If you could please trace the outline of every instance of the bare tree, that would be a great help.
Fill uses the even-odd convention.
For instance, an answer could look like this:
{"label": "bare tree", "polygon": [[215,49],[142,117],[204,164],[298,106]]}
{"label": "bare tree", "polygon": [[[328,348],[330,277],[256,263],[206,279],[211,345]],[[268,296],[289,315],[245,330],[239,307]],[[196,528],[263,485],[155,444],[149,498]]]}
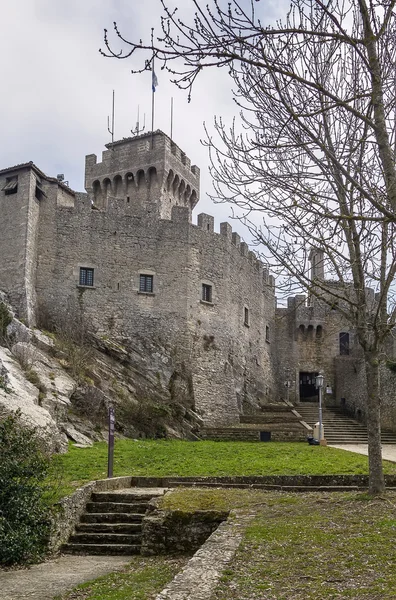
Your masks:
{"label": "bare tree", "polygon": [[[386,339],[394,327],[396,312],[393,284],[396,267],[394,239],[396,215],[395,122],[396,45],[395,0],[353,0],[293,0],[285,20],[266,26],[260,16],[265,8],[260,0],[224,2],[215,0],[203,10],[198,0],[191,0],[196,12],[191,25],[178,19],[177,13],[160,0],[163,9],[162,34],[153,45],[126,40],[115,23],[115,32],[127,49],[114,52],[105,31],[106,55],[124,59],[143,49],[150,53],[141,70],[149,68],[152,55],[171,73],[175,84],[191,92],[194,81],[203,69],[215,66],[227,68],[234,86],[233,97],[240,110],[240,119],[227,127],[221,118],[215,120],[215,135],[208,134],[207,142],[211,152],[211,171],[215,184],[214,200],[231,203],[237,207],[237,215],[249,228],[254,240],[271,262],[281,281],[293,281],[327,306],[336,306],[355,330],[365,361],[367,378],[370,493],[380,493],[384,487],[381,454],[379,364],[383,358]],[[308,266],[308,254],[312,246],[322,251],[330,281],[319,276],[312,282]]]}

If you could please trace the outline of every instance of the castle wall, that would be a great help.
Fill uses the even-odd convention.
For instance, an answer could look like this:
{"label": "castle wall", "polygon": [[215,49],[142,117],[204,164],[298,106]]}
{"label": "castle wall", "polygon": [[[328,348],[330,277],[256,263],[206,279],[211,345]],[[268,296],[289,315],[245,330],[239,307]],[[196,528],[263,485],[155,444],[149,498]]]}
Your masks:
{"label": "castle wall", "polygon": [[[272,282],[264,276],[263,267],[252,253],[247,254],[245,245],[233,243],[231,226],[226,223],[221,224],[221,234],[213,233],[211,217],[207,215],[199,215],[198,220],[201,226],[191,228],[189,295],[192,300],[189,305],[189,327],[194,339],[193,353],[194,359],[194,381],[196,385],[195,400],[201,411],[215,424],[228,424],[237,422],[238,415],[273,399],[274,387],[272,363],[270,354],[274,313],[274,292]],[[212,303],[203,302],[200,293],[203,284],[212,285]],[[267,326],[269,338],[266,342]],[[220,387],[224,391],[219,394]]]}
{"label": "castle wall", "polygon": [[[188,207],[173,207],[172,220],[158,219],[158,205],[153,203],[141,208],[110,197],[107,212],[92,209],[89,197],[76,195],[75,207],[56,205],[48,193],[40,234],[41,245],[37,281],[40,309],[43,313],[55,315],[60,306],[78,306],[89,326],[100,336],[111,335],[130,347],[135,344],[147,352],[165,351],[174,367],[174,376],[184,378],[191,386],[191,400],[209,424],[238,423],[240,413],[251,403],[268,401],[274,390],[270,352],[274,304],[273,282],[252,253],[248,253],[245,245],[239,245],[228,224],[222,224],[222,233],[218,234],[204,227],[206,220],[201,216],[201,226],[190,225]],[[79,286],[80,267],[94,269],[94,286]],[[140,274],[153,275],[153,290],[150,294],[138,291]],[[202,283],[212,286],[212,302],[202,302]],[[249,322],[245,324],[245,309],[248,309]],[[266,342],[266,325],[270,332]]]}
{"label": "castle wall", "polygon": [[[343,399],[342,404],[351,415],[358,420],[366,423],[367,417],[367,397],[366,374],[365,364],[363,358],[351,357],[338,357],[335,362],[336,370],[337,394],[339,400]],[[387,429],[396,430],[396,373],[390,369],[387,364],[380,364],[380,371],[381,416],[381,427]]]}
{"label": "castle wall", "polygon": [[340,343],[339,336],[341,332],[349,333],[350,351],[353,355],[358,351],[349,324],[345,322],[340,313],[317,301],[311,305],[307,305],[305,295],[289,298],[287,308],[277,308],[276,313],[277,369],[279,385],[279,394],[286,399],[287,390],[283,385],[285,381],[290,381],[289,400],[296,402],[300,401],[300,372],[314,373],[321,371],[325,376],[325,386],[332,388],[332,393],[325,396],[327,404],[338,404],[340,395],[337,388],[335,359],[340,356]]}
{"label": "castle wall", "polygon": [[[8,170],[0,174],[0,208],[1,230],[0,261],[0,288],[6,290],[13,305],[17,308],[20,317],[26,320],[30,324],[34,324],[36,299],[34,285],[37,250],[37,236],[36,232],[39,212],[39,202],[35,197],[35,189],[36,179],[34,173],[27,167],[23,170]],[[17,192],[7,195],[3,189],[13,178],[17,178]]]}

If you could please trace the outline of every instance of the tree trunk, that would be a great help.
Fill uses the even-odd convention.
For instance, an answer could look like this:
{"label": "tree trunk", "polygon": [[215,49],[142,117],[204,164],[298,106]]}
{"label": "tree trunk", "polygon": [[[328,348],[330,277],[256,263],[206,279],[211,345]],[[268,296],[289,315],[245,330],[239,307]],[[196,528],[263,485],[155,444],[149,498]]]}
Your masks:
{"label": "tree trunk", "polygon": [[368,443],[369,467],[369,493],[373,495],[380,494],[385,489],[385,485],[382,466],[381,428],[380,419],[380,398],[379,375],[379,364],[377,356],[371,354],[365,359],[366,367],[367,389],[368,394],[367,401],[367,421]]}

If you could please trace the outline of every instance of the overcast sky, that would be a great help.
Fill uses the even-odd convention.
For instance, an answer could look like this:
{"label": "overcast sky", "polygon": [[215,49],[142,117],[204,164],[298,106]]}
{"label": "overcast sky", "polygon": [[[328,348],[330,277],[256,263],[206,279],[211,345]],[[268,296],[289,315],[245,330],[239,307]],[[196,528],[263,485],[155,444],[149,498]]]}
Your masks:
{"label": "overcast sky", "polygon": [[[2,4],[2,30],[0,42],[2,92],[0,96],[0,107],[2,119],[0,153],[0,169],[31,160],[50,177],[62,172],[74,190],[83,191],[85,154],[96,153],[99,159],[105,143],[111,141],[107,129],[107,115],[111,114],[112,90],[115,89],[116,103],[115,139],[127,137],[135,126],[138,106],[142,117],[146,112],[146,130],[151,129],[151,76],[148,72],[141,75],[131,75],[132,63],[128,60],[105,59],[97,52],[103,45],[103,28],[112,33],[112,22],[116,21],[126,38],[149,40],[151,26],[156,25],[159,34],[160,0],[12,0]],[[170,98],[174,96],[174,140],[201,169],[201,200],[195,212],[207,212],[216,216],[216,227],[231,214],[230,208],[223,205],[214,206],[205,194],[211,189],[208,168],[208,151],[199,144],[204,135],[203,122],[211,126],[215,114],[231,119],[234,111],[227,72],[216,69],[202,75],[196,84],[191,103],[187,103],[187,95],[170,84],[167,73],[158,70],[155,127],[170,135]],[[279,15],[281,2],[261,0],[260,6],[269,24]],[[180,0],[183,12],[191,11],[191,0]],[[113,35],[115,50],[119,45]],[[179,4],[174,0],[170,0],[169,4]]]}

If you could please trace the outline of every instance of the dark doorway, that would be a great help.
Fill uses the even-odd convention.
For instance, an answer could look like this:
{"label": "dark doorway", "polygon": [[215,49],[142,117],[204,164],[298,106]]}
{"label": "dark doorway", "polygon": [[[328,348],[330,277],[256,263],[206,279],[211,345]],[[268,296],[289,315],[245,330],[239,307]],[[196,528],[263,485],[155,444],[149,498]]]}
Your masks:
{"label": "dark doorway", "polygon": [[316,380],[317,372],[300,372],[299,376],[300,386],[300,401],[304,402],[318,402],[319,400],[318,391],[315,384]]}

